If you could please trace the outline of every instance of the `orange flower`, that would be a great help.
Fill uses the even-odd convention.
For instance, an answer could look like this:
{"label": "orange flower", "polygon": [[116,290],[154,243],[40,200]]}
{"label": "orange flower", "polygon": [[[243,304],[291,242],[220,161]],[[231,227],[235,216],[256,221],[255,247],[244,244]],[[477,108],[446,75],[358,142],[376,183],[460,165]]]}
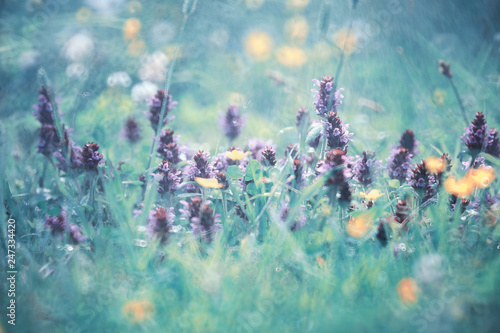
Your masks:
{"label": "orange flower", "polygon": [[279,62],[284,65],[288,67],[299,67],[304,65],[307,60],[306,56],[302,49],[296,47],[286,46],[282,46],[277,52],[276,57]]}
{"label": "orange flower", "polygon": [[124,315],[130,322],[134,323],[138,323],[149,320],[154,312],[154,306],[150,301],[146,299],[136,300],[129,301],[123,306],[122,311]]}
{"label": "orange flower", "polygon": [[246,53],[255,60],[259,61],[263,61],[269,59],[271,55],[271,50],[273,46],[273,41],[270,36],[266,33],[262,31],[254,31],[247,36],[244,41],[244,48]]}
{"label": "orange flower", "polygon": [[135,40],[138,36],[140,32],[141,28],[141,23],[139,19],[135,18],[131,18],[127,20],[126,20],[124,25],[123,28],[123,35],[126,40]]}
{"label": "orange flower", "polygon": [[415,280],[411,278],[403,278],[398,284],[397,288],[399,296],[403,303],[416,303],[418,299],[417,298],[418,286]]}
{"label": "orange flower", "polygon": [[444,187],[446,191],[447,192],[459,198],[465,198],[472,194],[474,190],[474,186],[473,186],[472,182],[465,178],[460,178],[462,179],[457,180],[453,177],[448,177],[444,183]]}
{"label": "orange flower", "polygon": [[371,227],[371,215],[367,213],[365,213],[350,219],[346,226],[346,230],[349,235],[355,238],[359,238],[364,236],[367,234]]}
{"label": "orange flower", "polygon": [[480,167],[476,169],[471,169],[467,172],[466,177],[473,185],[474,187],[483,189],[489,187],[492,182],[494,181],[495,177],[495,170],[491,167]]}
{"label": "orange flower", "polygon": [[426,159],[425,164],[426,168],[429,173],[441,173],[445,171],[447,166],[447,161],[443,158],[441,158],[433,156],[430,156]]}
{"label": "orange flower", "polygon": [[200,185],[203,187],[208,188],[217,188],[215,189],[222,188],[223,186],[223,184],[218,183],[217,179],[215,178],[209,178],[211,179],[205,178],[195,177],[195,181]]}

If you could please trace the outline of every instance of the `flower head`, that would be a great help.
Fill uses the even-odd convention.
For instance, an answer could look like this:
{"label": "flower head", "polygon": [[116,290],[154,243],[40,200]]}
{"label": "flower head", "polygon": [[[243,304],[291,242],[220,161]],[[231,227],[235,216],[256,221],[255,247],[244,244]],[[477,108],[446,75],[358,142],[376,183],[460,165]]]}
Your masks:
{"label": "flower head", "polygon": [[338,116],[336,112],[330,111],[327,115],[326,120],[324,123],[324,136],[326,137],[328,146],[331,149],[340,149],[346,151],[348,147],[349,137],[353,135],[349,133],[348,129],[349,125],[342,125],[342,122]]}
{"label": "flower head", "polygon": [[496,177],[495,174],[495,170],[491,167],[481,166],[475,169],[470,169],[467,173],[465,178],[476,188],[483,189],[489,187]]}
{"label": "flower head", "polygon": [[448,166],[448,162],[444,155],[440,157],[430,156],[425,160],[425,164],[426,168],[429,173],[438,174],[442,173],[446,170]]}
{"label": "flower head", "polygon": [[388,171],[390,179],[396,179],[403,183],[406,179],[408,172],[410,169],[410,164],[412,155],[410,153],[408,149],[403,148],[399,147],[400,148],[392,149],[390,157],[386,160],[389,162],[387,166]]}
{"label": "flower head", "polygon": [[447,192],[452,195],[459,198],[465,198],[471,195],[474,190],[474,187],[472,182],[465,178],[462,178],[458,180],[453,177],[448,177],[444,183],[444,187]]}
{"label": "flower head", "polygon": [[310,118],[308,110],[304,107],[301,107],[298,111],[296,116],[296,120],[295,124],[296,126],[299,130],[299,133],[302,129],[307,128],[308,128],[310,124]]}
{"label": "flower head", "polygon": [[372,215],[368,213],[362,213],[360,215],[350,219],[346,226],[346,230],[349,235],[355,238],[360,238],[364,236],[368,233],[371,228],[371,223]]}
{"label": "flower head", "polygon": [[45,227],[47,227],[51,231],[53,235],[61,234],[61,235],[65,232],[67,225],[67,218],[66,213],[62,208],[58,216],[52,216],[46,215],[45,218]]}
{"label": "flower head", "polygon": [[418,299],[417,298],[418,286],[415,280],[411,278],[405,278],[401,280],[400,281],[397,286],[397,290],[400,298],[402,302],[407,304],[410,303],[416,303]]}
{"label": "flower head", "polygon": [[93,142],[91,142],[84,145],[81,155],[83,160],[83,166],[86,171],[93,171],[97,172],[97,169],[98,165],[102,163],[103,155],[98,151],[99,149],[99,145]]}
{"label": "flower head", "polygon": [[[200,151],[193,156],[193,161],[188,161],[189,165],[184,169],[184,174],[187,181],[195,181],[195,177],[204,178],[212,178],[212,171],[213,173],[212,167],[209,163],[209,158],[210,154],[208,152]],[[196,191],[196,187],[192,184],[187,184],[186,188],[188,192],[192,192]]]}
{"label": "flower head", "polygon": [[209,188],[218,189],[223,187],[223,184],[219,183],[217,178],[205,178],[195,177],[195,181],[201,186],[205,188]]}
{"label": "flower head", "polygon": [[69,232],[70,240],[73,244],[77,245],[85,241],[88,237],[83,235],[81,231],[80,227],[75,224],[71,224],[69,227]]}
{"label": "flower head", "polygon": [[[307,223],[306,208],[304,205],[300,205],[299,213],[295,216],[293,221],[290,222],[290,230],[293,231],[299,230],[303,228],[306,224]],[[281,206],[281,208],[279,214],[280,219],[284,222],[288,222],[290,209],[289,204],[285,202]]]}
{"label": "flower head", "polygon": [[201,198],[197,197],[193,197],[188,201],[180,201],[184,208],[180,210],[183,215],[190,223],[194,234],[199,236],[208,242],[212,241],[216,232],[221,228],[220,224],[218,222],[219,215],[214,213],[212,208],[210,206],[211,202],[207,201],[203,202]]}
{"label": "flower head", "polygon": [[162,194],[167,192],[174,193],[179,187],[182,182],[181,171],[172,166],[172,163],[165,160],[163,160],[158,166],[157,170],[157,174],[159,179],[159,185],[157,189],[158,193]]}
{"label": "flower head", "polygon": [[173,212],[173,208],[166,209],[162,207],[158,207],[150,212],[148,217],[147,226],[147,230],[150,237],[159,239],[161,244],[166,243],[171,234],[171,230],[175,216]]}
{"label": "flower head", "polygon": [[149,105],[150,109],[149,111],[148,118],[150,121],[152,127],[156,134],[158,128],[160,119],[162,104],[166,96],[166,102],[165,100],[166,105],[163,123],[161,127],[168,123],[169,119],[168,120],[168,115],[171,110],[173,110],[178,103],[172,100],[172,96],[167,92],[166,95],[164,90],[158,90],[156,94],[153,98],[149,100]]}
{"label": "flower head", "polygon": [[130,143],[135,143],[139,141],[141,137],[140,132],[140,127],[138,123],[135,118],[131,117],[130,117],[126,119],[124,130],[125,136]]}
{"label": "flower head", "polygon": [[486,153],[496,157],[500,157],[500,142],[498,136],[498,131],[493,128],[488,131],[488,133],[486,139],[486,144],[485,151]]}
{"label": "flower head", "polygon": [[261,139],[257,138],[256,138],[249,140],[248,145],[246,150],[250,151],[252,159],[256,160],[260,160],[262,156],[262,152],[268,147],[273,147],[271,148],[275,149],[275,145],[273,144],[272,140],[265,141]]}
{"label": "flower head", "polygon": [[399,147],[403,148],[408,149],[409,153],[413,156],[417,155],[418,151],[417,149],[419,144],[419,141],[415,139],[415,135],[413,131],[411,130],[406,130],[402,135],[400,139],[400,142]]}
{"label": "flower head", "polygon": [[181,152],[178,146],[177,137],[178,136],[174,136],[174,131],[168,129],[161,132],[159,143],[157,150],[157,152],[161,155],[163,159],[175,165],[181,161],[180,156]]}
{"label": "flower head", "polygon": [[485,145],[485,140],[487,137],[487,126],[485,118],[483,113],[479,112],[475,114],[475,116],[470,125],[465,129],[465,133],[462,137],[462,142],[466,145],[470,152],[473,156],[477,156],[482,150]]}
{"label": "flower head", "polygon": [[443,60],[439,60],[439,72],[449,79],[451,79],[453,75],[451,69],[450,63]]}
{"label": "flower head", "polygon": [[376,172],[381,166],[381,162],[375,159],[375,153],[371,152],[367,152],[363,151],[362,156],[357,156],[357,160],[353,172],[354,178],[360,183],[365,186],[371,185],[373,181],[373,177]]}
{"label": "flower head", "polygon": [[335,84],[333,77],[324,76],[321,81],[314,79],[313,81],[318,88],[318,90],[312,90],[315,94],[316,101],[313,103],[315,107],[316,111],[319,115],[327,116],[331,110],[336,114],[337,106],[341,104],[343,96],[341,93],[343,89],[333,91]]}
{"label": "flower head", "polygon": [[246,152],[244,153],[239,150],[236,149],[226,152],[226,156],[230,159],[234,161],[239,161],[244,158],[251,154],[249,153],[251,152]]}
{"label": "flower head", "polygon": [[260,161],[263,166],[275,166],[276,164],[276,152],[271,147],[267,147],[262,153],[262,156]]}
{"label": "flower head", "polygon": [[364,192],[360,192],[360,196],[364,199],[372,201],[374,201],[383,196],[385,194],[381,193],[378,189],[373,189],[367,194]]}
{"label": "flower head", "polygon": [[244,124],[244,120],[240,113],[240,108],[235,105],[230,105],[224,114],[220,117],[219,122],[224,134],[228,137],[231,141],[238,137]]}

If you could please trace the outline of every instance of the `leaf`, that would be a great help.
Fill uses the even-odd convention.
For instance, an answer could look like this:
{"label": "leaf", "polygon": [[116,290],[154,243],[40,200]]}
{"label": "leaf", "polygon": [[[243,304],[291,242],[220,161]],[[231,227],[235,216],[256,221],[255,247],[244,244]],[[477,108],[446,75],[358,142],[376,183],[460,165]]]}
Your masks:
{"label": "leaf", "polygon": [[245,181],[249,181],[253,180],[255,181],[259,181],[262,175],[262,173],[261,166],[259,162],[255,160],[251,160],[247,166],[245,176]]}
{"label": "leaf", "polygon": [[228,177],[232,179],[238,179],[243,177],[244,175],[244,173],[240,170],[238,166],[233,165],[228,167],[227,172]]}
{"label": "leaf", "polygon": [[255,183],[251,182],[253,183],[249,183],[246,188],[246,192],[249,194],[253,196],[257,194],[257,188],[255,184]]}
{"label": "leaf", "polygon": [[393,179],[389,181],[389,186],[393,188],[397,188],[396,189],[400,187],[400,184],[399,180],[395,179]]}
{"label": "leaf", "polygon": [[317,138],[320,134],[323,128],[323,126],[319,123],[313,123],[309,129],[306,139],[306,142],[308,142],[312,141]]}

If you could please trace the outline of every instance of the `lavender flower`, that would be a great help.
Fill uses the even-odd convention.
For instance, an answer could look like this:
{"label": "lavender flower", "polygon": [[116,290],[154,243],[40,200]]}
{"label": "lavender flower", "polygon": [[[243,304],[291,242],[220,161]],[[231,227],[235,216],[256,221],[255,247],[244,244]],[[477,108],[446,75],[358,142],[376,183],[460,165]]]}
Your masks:
{"label": "lavender flower", "polygon": [[[327,116],[331,110],[336,113],[337,109],[337,106],[341,104],[343,96],[341,93],[344,90],[342,89],[333,92],[333,96],[331,95],[335,85],[333,77],[324,76],[321,81],[313,79],[314,84],[318,87],[318,90],[313,89],[312,91],[315,93],[315,97],[316,101],[313,103],[315,107],[316,111],[319,115]],[[331,104],[330,108],[328,108],[330,102]]]}
{"label": "lavender flower", "polygon": [[213,210],[210,206],[211,202],[209,201],[202,202],[202,199],[198,197],[194,197],[188,202],[180,201],[184,208],[180,210],[183,215],[190,223],[193,230],[193,234],[200,236],[203,239],[208,242],[212,241],[216,232],[220,229],[219,216],[218,214],[214,214]]}
{"label": "lavender flower", "polygon": [[174,136],[174,131],[167,129],[161,133],[160,137],[159,144],[157,151],[163,158],[165,160],[173,164],[177,164],[181,161],[180,157],[180,153],[177,141],[177,136]]}
{"label": "lavender flower", "polygon": [[54,112],[52,104],[51,104],[48,92],[45,86],[41,86],[39,93],[39,99],[38,104],[34,105],[35,110],[34,115],[42,125],[55,125],[55,120],[53,112]]}
{"label": "lavender flower", "polygon": [[48,91],[43,85],[39,91],[39,103],[33,106],[35,110],[34,115],[41,124],[40,135],[40,139],[37,148],[37,152],[49,157],[60,147],[61,143],[55,122],[54,110],[49,98]]}
{"label": "lavender flower", "polygon": [[356,164],[353,170],[354,178],[360,183],[364,186],[369,186],[372,184],[374,175],[380,168],[381,162],[375,159],[375,153],[369,151],[367,152],[363,151],[362,156],[357,156]]}
{"label": "lavender flower", "polygon": [[498,136],[498,131],[493,128],[488,131],[488,133],[486,139],[486,146],[485,151],[486,153],[496,157],[500,157],[500,142]]}
{"label": "lavender flower", "polygon": [[390,179],[398,179],[400,183],[403,183],[406,179],[408,172],[410,168],[410,164],[412,156],[407,149],[399,147],[392,150],[390,157],[386,160],[389,162],[387,167]]}
{"label": "lavender flower", "polygon": [[227,110],[225,114],[220,117],[219,122],[224,134],[232,141],[241,134],[241,128],[243,127],[244,123],[243,117],[241,116],[239,107],[235,105],[230,105]]}
{"label": "lavender flower", "polygon": [[170,236],[173,223],[175,216],[173,212],[173,208],[167,209],[162,207],[158,207],[150,212],[148,217],[147,226],[147,231],[150,237],[153,238],[159,239],[161,244],[166,243]]}
{"label": "lavender flower", "polygon": [[[80,146],[76,145],[72,142],[69,142],[68,145],[70,157],[70,161],[69,166],[71,170],[79,171],[83,166],[83,158],[82,154],[83,150]],[[68,170],[68,162],[66,157],[61,149],[60,149],[54,153],[54,156],[58,162],[57,167],[61,170],[67,172]]]}
{"label": "lavender flower", "polygon": [[348,129],[348,125],[342,125],[342,122],[338,116],[336,112],[330,111],[324,123],[324,135],[327,139],[328,147],[331,149],[340,149],[346,151],[348,147],[349,137],[353,135],[349,133]]}
{"label": "lavender flower", "polygon": [[275,149],[275,145],[273,144],[272,140],[265,141],[261,139],[255,138],[250,140],[249,140],[247,148],[245,151],[250,151],[252,159],[259,160],[261,159],[262,155],[262,153],[266,148],[271,147]]}
{"label": "lavender flower", "polygon": [[435,175],[427,173],[426,162],[421,160],[421,163],[418,163],[415,168],[412,169],[408,177],[408,182],[422,199],[422,203],[426,202],[437,195],[435,187],[436,183]]}
{"label": "lavender flower", "polygon": [[400,139],[400,142],[399,147],[403,148],[408,149],[409,153],[413,156],[417,155],[418,151],[417,148],[420,142],[416,140],[414,132],[411,130],[406,130],[402,135]]}
{"label": "lavender flower", "polygon": [[157,189],[159,194],[168,193],[173,193],[179,188],[182,181],[181,172],[174,167],[172,167],[172,163],[164,160],[158,165],[157,173],[158,171],[159,185]]}
{"label": "lavender flower", "polygon": [[39,142],[37,146],[37,152],[42,154],[48,157],[52,155],[53,152],[57,150],[58,146],[60,145],[60,141],[55,126],[47,124],[42,124],[40,131],[40,138]]}
{"label": "lavender flower", "polygon": [[158,128],[160,119],[162,104],[166,96],[166,102],[165,100],[166,105],[163,123],[161,126],[162,127],[168,123],[169,119],[168,115],[170,111],[172,111],[178,103],[172,100],[172,96],[167,92],[166,95],[164,90],[158,90],[156,94],[153,98],[149,100],[149,105],[150,109],[149,111],[148,118],[150,121],[152,127],[156,134]]}
{"label": "lavender flower", "polygon": [[140,127],[138,123],[135,118],[131,117],[130,117],[126,120],[125,124],[124,131],[125,136],[130,143],[135,143],[139,141],[141,137],[140,132],[141,132]]}
{"label": "lavender flower", "polygon": [[262,165],[267,167],[270,166],[275,166],[276,164],[276,152],[271,147],[267,147],[262,153],[261,162]]}
{"label": "lavender flower", "polygon": [[[196,177],[207,178],[211,178],[213,173],[211,165],[209,163],[209,158],[210,154],[208,152],[200,151],[193,156],[193,161],[188,161],[189,165],[185,168],[184,173],[186,180],[191,182],[195,180]],[[198,188],[192,184],[187,184],[186,188],[188,192],[195,192]]]}
{"label": "lavender flower", "polygon": [[465,129],[465,133],[462,137],[462,142],[466,145],[474,159],[482,150],[485,145],[485,139],[487,136],[487,126],[485,118],[483,113],[477,112],[475,116],[470,125]]}
{"label": "lavender flower", "polygon": [[103,156],[102,154],[98,152],[99,148],[99,145],[93,142],[91,142],[84,145],[81,155],[83,159],[83,166],[86,171],[92,171],[97,172],[97,169],[98,165],[102,163]]}

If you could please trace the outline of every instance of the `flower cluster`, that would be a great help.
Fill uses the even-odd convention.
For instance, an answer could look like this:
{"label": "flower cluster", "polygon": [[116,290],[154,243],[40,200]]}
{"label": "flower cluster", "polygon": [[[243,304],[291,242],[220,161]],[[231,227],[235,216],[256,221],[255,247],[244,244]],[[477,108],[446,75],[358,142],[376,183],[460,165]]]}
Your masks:
{"label": "flower cluster", "polygon": [[288,221],[289,218],[290,208],[288,203],[284,203],[281,205],[281,209],[279,215],[279,216],[282,222],[288,222],[290,226],[290,230],[292,231],[296,231],[301,229],[305,226],[307,222],[306,207],[302,205],[301,207],[300,205],[299,211],[293,220],[294,221]]}
{"label": "flower cluster", "polygon": [[426,202],[436,195],[437,193],[435,188],[437,183],[435,176],[435,174],[430,174],[427,170],[426,161],[422,161],[419,163],[411,170],[408,178],[408,182],[413,188],[421,198],[422,203]]}
{"label": "flower cluster", "polygon": [[230,105],[227,109],[225,113],[220,118],[219,122],[225,136],[229,138],[230,141],[232,141],[238,137],[244,124],[244,120],[240,113],[240,108],[235,105]]}
{"label": "flower cluster", "polygon": [[375,159],[375,153],[368,151],[369,152],[363,151],[362,156],[357,156],[357,160],[355,165],[353,169],[353,174],[354,178],[361,184],[366,187],[370,186],[372,184],[374,176],[379,169],[381,165],[381,161]]}
{"label": "flower cluster", "polygon": [[149,213],[147,224],[147,230],[150,237],[153,238],[159,239],[161,244],[163,244],[167,242],[171,233],[171,230],[174,223],[173,223],[175,216],[173,212],[173,208],[167,209],[162,207],[158,207]]}
{"label": "flower cluster", "polygon": [[334,91],[335,83],[334,78],[329,76],[324,76],[321,81],[314,79],[312,80],[318,88],[312,90],[315,94],[316,101],[313,103],[315,107],[316,111],[319,115],[326,116],[332,111],[336,114],[337,106],[341,104],[343,96],[341,93],[344,89],[341,89]]}
{"label": "flower cluster", "polygon": [[336,112],[331,111],[327,114],[326,121],[323,123],[324,127],[324,136],[326,137],[328,146],[331,149],[339,149],[347,151],[349,139],[349,137],[353,135],[348,131],[349,124],[343,125],[341,121]]}
{"label": "flower cluster", "polygon": [[221,226],[219,222],[219,215],[214,213],[213,209],[210,206],[211,202],[207,201],[203,202],[201,198],[195,197],[187,201],[181,201],[183,208],[180,210],[184,218],[188,220],[193,230],[193,234],[197,235],[208,242],[212,241],[216,232],[220,229]]}
{"label": "flower cluster", "polygon": [[164,160],[158,165],[157,172],[158,172],[157,176],[159,179],[159,185],[157,189],[158,193],[162,194],[165,193],[174,193],[180,186],[182,182],[181,171],[172,166],[172,163]]}
{"label": "flower cluster", "polygon": [[275,166],[276,164],[276,152],[271,147],[267,147],[262,153],[262,156],[260,161],[263,166]]}
{"label": "flower cluster", "polygon": [[157,151],[162,157],[165,161],[170,162],[173,164],[177,164],[181,161],[180,156],[181,152],[178,145],[177,140],[177,136],[174,136],[174,131],[169,129],[161,132],[159,143]]}
{"label": "flower cluster", "polygon": [[406,179],[408,172],[410,169],[411,158],[412,156],[407,149],[403,148],[397,148],[399,149],[394,149],[391,153],[390,157],[387,159],[388,163],[388,171],[390,179],[397,179],[402,184]]}
{"label": "flower cluster", "polygon": [[[194,155],[193,160],[188,162],[189,164],[184,170],[185,179],[190,182],[194,181],[196,177],[203,178],[208,178],[212,177],[212,167],[209,162],[210,155],[208,152],[200,151]],[[185,189],[189,192],[195,192],[196,188],[194,184],[188,184]]]}
{"label": "flower cluster", "polygon": [[131,117],[130,117],[126,119],[124,130],[124,134],[127,140],[131,143],[135,143],[139,141],[141,137],[140,132],[140,127],[138,123],[135,118]]}
{"label": "flower cluster", "polygon": [[150,109],[149,110],[148,119],[150,120],[151,126],[156,133],[159,125],[161,113],[162,104],[166,97],[166,102],[165,111],[162,127],[168,123],[169,119],[168,115],[175,107],[178,103],[172,100],[172,96],[163,90],[158,90],[156,94],[153,98],[149,100],[149,105]]}
{"label": "flower cluster", "polygon": [[477,113],[469,126],[465,128],[465,134],[461,137],[462,141],[467,147],[470,153],[473,157],[474,160],[478,154],[483,151],[493,156],[500,157],[500,143],[498,137],[498,131],[493,128],[489,131],[487,131],[487,124],[483,113],[479,112]]}
{"label": "flower cluster", "polygon": [[332,149],[327,152],[325,156],[325,160],[320,160],[316,167],[316,171],[317,175],[329,174],[325,184],[330,190],[330,198],[336,197],[338,192],[340,196],[338,201],[350,201],[351,195],[351,191],[347,181],[351,176],[351,170],[346,167],[348,160],[345,151],[338,149]]}
{"label": "flower cluster", "polygon": [[66,231],[69,232],[69,238],[72,243],[76,245],[81,243],[88,238],[82,234],[80,229],[77,225],[73,224],[69,224],[67,220],[67,216],[65,210],[61,210],[58,216],[53,216],[45,215],[45,227],[49,229],[53,236],[59,235],[62,239]]}
{"label": "flower cluster", "polygon": [[92,171],[97,172],[97,167],[102,163],[103,155],[99,151],[99,145],[93,142],[85,144],[82,150],[81,154],[83,162],[83,168],[87,171]]}
{"label": "flower cluster", "polygon": [[40,135],[40,139],[37,148],[38,152],[48,157],[60,147],[61,141],[57,132],[55,123],[54,110],[47,91],[46,87],[42,86],[39,91],[39,95],[38,104],[33,106],[35,110],[34,115],[41,124]]}

